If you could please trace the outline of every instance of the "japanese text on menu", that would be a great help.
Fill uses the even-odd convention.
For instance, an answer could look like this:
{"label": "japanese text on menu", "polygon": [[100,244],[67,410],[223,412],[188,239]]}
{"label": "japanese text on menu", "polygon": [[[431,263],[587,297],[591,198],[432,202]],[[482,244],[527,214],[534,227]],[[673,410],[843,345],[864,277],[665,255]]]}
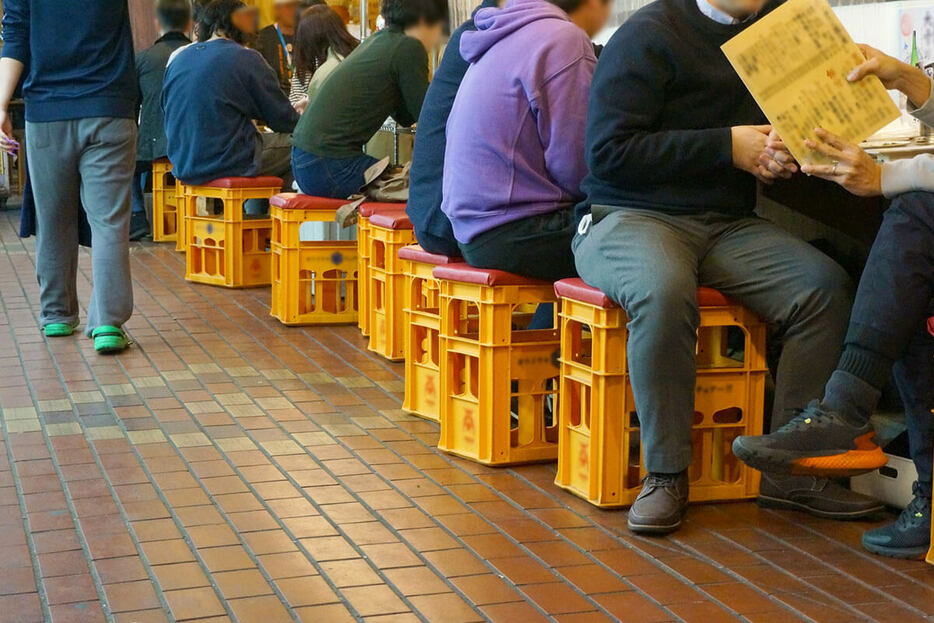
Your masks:
{"label": "japanese text on menu", "polygon": [[804,146],[804,139],[814,136],[814,127],[822,127],[852,142],[862,141],[898,117],[898,110],[878,79],[873,76],[852,84],[846,81],[847,74],[865,59],[825,0],[790,0],[722,46],[723,51],[795,158],[800,162],[819,163],[828,159]]}

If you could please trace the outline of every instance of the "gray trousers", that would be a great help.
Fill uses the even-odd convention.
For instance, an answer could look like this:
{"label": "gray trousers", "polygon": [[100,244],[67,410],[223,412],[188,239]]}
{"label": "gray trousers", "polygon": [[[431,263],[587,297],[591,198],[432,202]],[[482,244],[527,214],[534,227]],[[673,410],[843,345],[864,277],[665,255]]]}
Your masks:
{"label": "gray trousers", "polygon": [[587,284],[600,289],[624,308],[629,318],[628,359],[646,466],[652,472],[678,473],[690,466],[692,453],[691,430],[694,402],[696,333],[700,319],[695,296],[699,285],[715,288],[758,314],[783,340],[783,350],[777,373],[772,429],[784,424],[798,408],[823,395],[824,385],[838,362],[851,303],[851,284],[845,272],[827,256],[772,224],[756,217],[740,218],[714,213],[678,217],[648,210],[622,209],[612,211],[582,234],[578,233],[572,244],[578,273]]}
{"label": "gray trousers", "polygon": [[[258,176],[275,176],[283,179],[283,190],[291,191],[293,180],[291,161],[291,135],[280,133],[260,133],[261,141],[254,158]],[[257,199],[251,199],[244,202],[244,213],[252,216],[264,215],[269,212],[269,200]]]}
{"label": "gray trousers", "polygon": [[135,169],[137,130],[135,120],[115,118],[89,118],[67,121],[26,124],[26,142],[29,155],[28,166],[36,203],[36,261],[41,303],[40,324],[65,323],[77,326],[79,313],[76,285],[78,257],[78,216],[82,204],[86,211],[92,235],[92,256],[93,288],[85,331],[89,335],[96,327],[106,325],[121,326],[132,316],[133,298],[129,259],[129,225],[131,213],[131,185]]}

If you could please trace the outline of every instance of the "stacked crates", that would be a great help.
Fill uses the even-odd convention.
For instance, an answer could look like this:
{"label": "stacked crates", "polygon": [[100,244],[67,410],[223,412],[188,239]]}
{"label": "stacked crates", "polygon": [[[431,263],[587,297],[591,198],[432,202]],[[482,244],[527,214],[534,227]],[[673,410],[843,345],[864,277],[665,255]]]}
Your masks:
{"label": "stacked crates", "polygon": [[441,431],[439,449],[488,465],[502,465],[555,460],[557,456],[557,393],[559,338],[557,329],[531,330],[514,327],[517,309],[529,305],[554,302],[556,298],[552,283],[528,279],[502,271],[478,269],[462,263],[435,266],[432,273],[440,286]]}
{"label": "stacked crates", "polygon": [[[626,356],[627,333],[625,312],[598,290],[589,287],[579,279],[565,279],[554,285],[561,300],[560,448],[556,484],[600,507],[630,506],[640,492],[643,472],[638,418],[635,409]],[[732,500],[755,497],[758,491],[759,473],[741,464],[731,453],[732,440],[741,435],[761,434],[766,373],[765,350],[766,327],[755,315],[712,290],[702,287],[698,294],[701,321],[699,330],[693,435],[694,458],[689,470],[691,501]],[[727,352],[727,336],[731,328],[743,332],[742,360]]]}
{"label": "stacked crates", "polygon": [[[270,285],[271,241],[271,221],[268,217],[254,218],[243,215],[243,203],[251,199],[269,199],[281,190],[282,179],[274,177],[222,178],[200,186],[182,185],[182,201],[186,222],[185,226],[186,280],[193,282],[233,288]],[[223,209],[217,213],[212,209],[216,201],[220,201]]]}
{"label": "stacked crates", "polygon": [[358,314],[357,297],[358,286],[357,277],[358,259],[356,241],[344,241],[314,240],[315,236],[304,233],[310,224],[333,222],[337,211],[347,201],[286,193],[272,197],[270,213],[272,221],[272,273],[271,315],[287,325],[341,324],[356,323]]}
{"label": "stacked crates", "polygon": [[[359,309],[366,310],[370,308],[367,285],[369,281],[369,219],[375,214],[387,212],[395,212],[404,211],[406,204],[398,203],[390,203],[368,202],[360,205],[357,212],[357,245],[358,267],[358,280],[363,286],[359,288],[358,294],[359,298]],[[358,318],[358,327],[365,338],[370,335],[369,321],[371,316],[367,313],[359,313]]]}
{"label": "stacked crates", "polygon": [[403,410],[431,421],[439,421],[441,397],[440,390],[441,381],[440,374],[440,295],[439,284],[432,274],[434,267],[459,261],[454,258],[426,252],[418,246],[408,246],[399,251],[398,256],[404,262],[405,282],[404,308],[405,312],[405,389]]}
{"label": "stacked crates", "polygon": [[154,161],[152,167],[152,192],[153,196],[152,219],[152,225],[153,241],[158,242],[176,241],[179,216],[177,208],[178,204],[176,191],[177,187],[176,180],[172,174],[173,166],[167,158],[161,158]]}
{"label": "stacked crates", "polygon": [[401,249],[416,242],[412,224],[403,210],[373,214],[369,218],[367,239],[368,250],[368,276],[366,281],[368,306],[364,312],[369,315],[370,334],[368,348],[394,362],[405,358],[405,328],[404,319],[405,277],[404,262],[398,255]]}

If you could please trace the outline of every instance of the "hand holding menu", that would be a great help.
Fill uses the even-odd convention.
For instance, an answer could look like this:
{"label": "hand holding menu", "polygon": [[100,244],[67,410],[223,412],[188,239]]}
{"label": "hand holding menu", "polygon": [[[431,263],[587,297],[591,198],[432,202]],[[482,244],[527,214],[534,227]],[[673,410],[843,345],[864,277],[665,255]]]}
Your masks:
{"label": "hand holding menu", "polygon": [[821,127],[851,142],[860,142],[898,117],[900,113],[877,77],[871,75],[855,83],[847,83],[846,76],[865,59],[825,0],[790,0],[723,45],[723,51],[773,126],[799,163],[826,163],[829,159],[803,145],[806,138],[814,138],[814,128]]}

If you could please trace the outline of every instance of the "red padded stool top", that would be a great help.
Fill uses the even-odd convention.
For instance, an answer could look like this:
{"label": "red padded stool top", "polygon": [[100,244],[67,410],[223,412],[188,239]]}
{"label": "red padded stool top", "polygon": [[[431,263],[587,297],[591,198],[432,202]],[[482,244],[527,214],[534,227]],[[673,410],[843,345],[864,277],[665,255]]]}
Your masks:
{"label": "red padded stool top", "polygon": [[155,160],[154,163],[165,164],[171,165],[171,163],[168,158],[169,157],[160,157]]}
{"label": "red padded stool top", "polygon": [[434,278],[488,286],[525,285],[548,285],[550,282],[527,278],[519,275],[500,270],[476,268],[462,262],[436,266],[432,272]]}
{"label": "red padded stool top", "polygon": [[345,200],[319,197],[296,193],[281,193],[274,196],[270,199],[270,205],[285,209],[320,210],[335,211],[349,202]]}
{"label": "red padded stool top", "polygon": [[929,317],[927,321],[927,328],[929,333],[933,336],[934,336],[934,317]]}
{"label": "red padded stool top", "polygon": [[[605,308],[612,308],[618,306],[601,291],[588,285],[581,278],[570,278],[561,280],[555,283],[555,292],[561,298],[566,298]],[[697,292],[697,299],[699,307],[711,307],[731,305],[730,301],[717,290],[705,287],[700,287]]]}
{"label": "red padded stool top", "polygon": [[253,188],[281,188],[284,181],[280,178],[272,176],[261,176],[259,177],[228,177],[220,178],[201,184],[190,186],[195,186],[232,189]]}
{"label": "red padded stool top", "polygon": [[389,211],[404,211],[406,207],[406,203],[393,203],[371,202],[365,202],[358,207],[358,214],[365,218],[370,218],[373,214]]}
{"label": "red padded stool top", "polygon": [[410,220],[403,210],[379,212],[372,215],[369,220],[371,225],[385,229],[396,230],[412,230],[413,226]]}
{"label": "red padded stool top", "polygon": [[412,245],[401,248],[398,253],[400,259],[435,265],[443,265],[462,262],[462,258],[450,257],[444,255],[431,253],[423,249],[417,245]]}

